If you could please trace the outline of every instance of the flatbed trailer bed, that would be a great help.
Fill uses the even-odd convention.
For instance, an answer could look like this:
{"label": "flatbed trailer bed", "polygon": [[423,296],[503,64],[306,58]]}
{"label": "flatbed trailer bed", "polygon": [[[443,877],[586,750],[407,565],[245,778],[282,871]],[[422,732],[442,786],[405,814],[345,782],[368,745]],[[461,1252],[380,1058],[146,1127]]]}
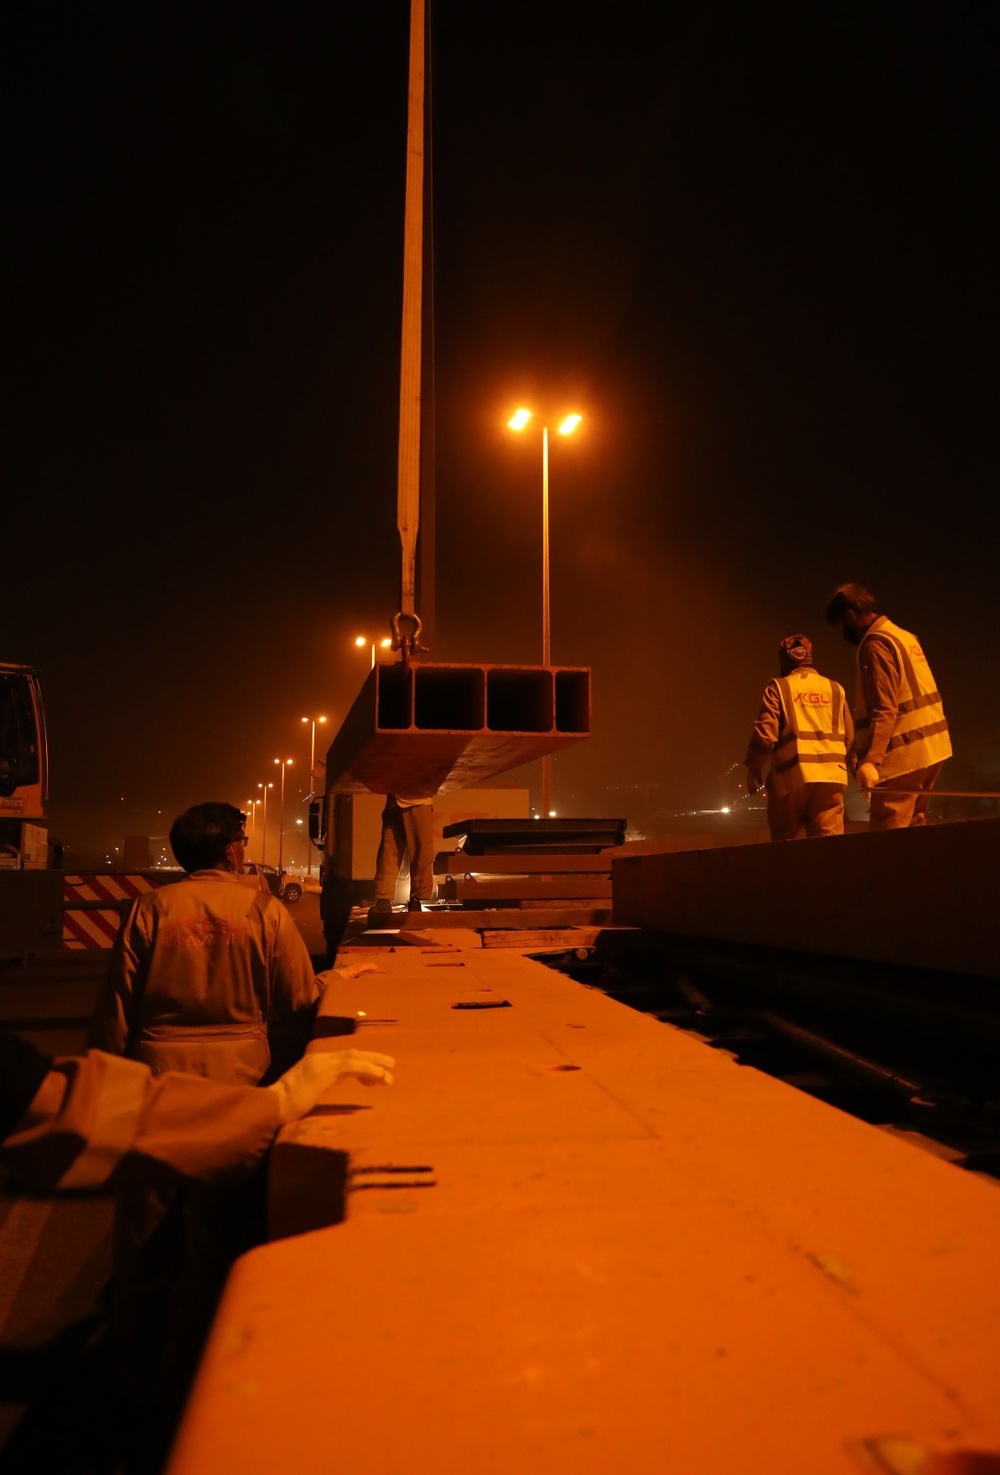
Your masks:
{"label": "flatbed trailer bed", "polygon": [[414,935],[393,951],[343,948],[338,963],[374,961],[380,969],[330,993],[311,1050],[343,1048],[342,1021],[357,1021],[352,1043],[397,1057],[396,1084],[384,1092],[344,1083],[315,1114],[282,1132],[271,1157],[273,1241],[240,1260],[231,1275],[169,1466],[170,1475],[363,1469],[379,1472],[675,1471],[839,1475],[860,1471],[972,1472],[972,1451],[1000,1460],[1000,1190],[996,1182],[956,1168],[566,977],[513,947],[487,948],[475,931]]}

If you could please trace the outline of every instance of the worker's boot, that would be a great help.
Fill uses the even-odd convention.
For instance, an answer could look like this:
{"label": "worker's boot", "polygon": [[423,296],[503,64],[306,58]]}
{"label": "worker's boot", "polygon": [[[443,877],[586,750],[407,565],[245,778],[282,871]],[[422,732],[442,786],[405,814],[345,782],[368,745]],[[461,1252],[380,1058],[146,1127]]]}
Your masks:
{"label": "worker's boot", "polygon": [[377,898],[370,907],[367,914],[367,926],[376,928],[385,926],[392,920],[392,902],[387,898]]}
{"label": "worker's boot", "polygon": [[420,912],[424,910],[421,900],[417,898],[412,897],[408,900],[407,907],[407,912]]}

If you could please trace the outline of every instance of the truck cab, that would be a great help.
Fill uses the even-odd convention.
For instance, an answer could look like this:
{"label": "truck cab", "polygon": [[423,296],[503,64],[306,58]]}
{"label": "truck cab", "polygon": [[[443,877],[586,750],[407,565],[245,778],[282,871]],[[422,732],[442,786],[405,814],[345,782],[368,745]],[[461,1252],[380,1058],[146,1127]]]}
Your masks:
{"label": "truck cab", "polygon": [[38,674],[33,667],[0,663],[0,864],[9,869],[44,869],[48,863],[48,838],[45,820],[45,804],[48,797],[48,770],[45,722]]}

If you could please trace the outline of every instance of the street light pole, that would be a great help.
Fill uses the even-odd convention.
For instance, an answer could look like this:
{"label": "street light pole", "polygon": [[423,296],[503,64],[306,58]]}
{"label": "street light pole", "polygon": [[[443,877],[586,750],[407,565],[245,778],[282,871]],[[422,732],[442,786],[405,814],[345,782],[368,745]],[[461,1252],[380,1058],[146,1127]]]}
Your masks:
{"label": "street light pole", "polygon": [[[546,423],[542,428],[542,609],[543,643],[542,664],[547,666],[551,665],[550,630],[550,561],[549,538],[549,430]],[[542,809],[543,818],[548,818],[551,810],[551,754],[546,754],[541,759]],[[522,408],[517,410],[508,423],[511,429],[521,431],[532,417],[532,411]],[[577,413],[566,417],[558,427],[559,434],[572,434],[582,417]]]}
{"label": "street light pole", "polygon": [[[324,715],[312,718],[302,717],[302,723],[311,722],[311,730],[309,777],[310,783],[310,800],[314,797],[315,791],[315,733],[317,721],[322,724],[328,720]],[[307,875],[311,876],[313,842],[310,841],[308,850]]]}
{"label": "street light pole", "polygon": [[275,758],[274,763],[280,766],[279,828],[278,872],[280,877],[282,872],[283,854],[283,840],[285,769],[293,763],[291,758],[283,760]]}
{"label": "street light pole", "polygon": [[262,837],[261,864],[263,866],[266,862],[267,817],[267,790],[273,786],[273,783],[258,783],[258,787],[263,791]]}
{"label": "street light pole", "polygon": [[310,797],[312,797],[315,789],[315,731],[317,723],[323,724],[328,720],[324,715],[312,718],[302,717],[301,722],[311,724],[310,752],[309,774],[310,782]]}
{"label": "street light pole", "polygon": [[[549,557],[549,500],[548,477],[548,427],[543,425],[543,479],[542,483],[543,525],[543,665],[550,665],[550,580]],[[543,807],[547,815],[549,805],[543,795]]]}
{"label": "street light pole", "polygon": [[[359,635],[355,640],[355,644],[359,649],[370,644],[371,664],[371,669],[374,669],[376,662],[376,641],[369,642],[367,635]],[[386,637],[381,640],[378,644],[380,649],[388,649],[392,643],[390,638]]]}
{"label": "street light pole", "polygon": [[[542,489],[543,519],[543,546],[542,550],[543,572],[542,592],[543,600],[543,650],[542,663],[546,666],[550,665],[550,583],[549,528],[548,457],[548,426],[543,425],[543,466]],[[543,756],[541,765],[542,811],[543,818],[548,818],[551,807],[551,755],[547,753]]]}

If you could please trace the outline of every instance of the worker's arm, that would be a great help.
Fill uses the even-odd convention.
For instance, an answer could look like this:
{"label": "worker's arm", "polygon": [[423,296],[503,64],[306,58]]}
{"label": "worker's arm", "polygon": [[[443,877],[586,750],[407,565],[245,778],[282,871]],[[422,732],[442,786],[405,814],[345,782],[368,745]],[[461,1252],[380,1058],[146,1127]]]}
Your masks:
{"label": "worker's arm", "polygon": [[856,737],[853,716],[843,688],[839,684],[834,682],[833,687],[839,698],[840,725],[833,735],[842,735],[845,745],[847,769],[852,776],[856,775],[859,760],[855,745]]}
{"label": "worker's arm", "polygon": [[2,1042],[4,1129],[0,1160],[17,1178],[40,1190],[91,1189],[107,1185],[124,1159],[143,1158],[156,1176],[207,1181],[244,1172],[260,1159],[280,1125],[305,1115],[326,1091],[348,1075],[367,1083],[391,1083],[393,1058],[353,1049],[309,1055],[268,1089],[222,1085],[196,1076],[169,1071],[155,1078],[145,1064],[96,1051],[57,1062],[50,1061],[25,1041],[7,1035]]}
{"label": "worker's arm", "polygon": [[84,1055],[53,1062],[26,1110],[6,1137],[0,1152],[4,1165],[21,1180],[38,1189],[90,1189],[107,1185],[126,1156],[145,1158],[165,1178],[181,1176],[208,1179],[253,1165],[268,1147],[281,1121],[281,1102],[270,1091],[223,1086],[196,1076],[168,1072],[155,1078],[146,1064],[93,1049]]}
{"label": "worker's arm", "polygon": [[781,729],[781,705],[777,684],[773,680],[765,690],[759,712],[752,729],[750,740],[744,763],[748,771],[748,788],[751,793],[755,793],[759,787],[765,769],[773,753]]}
{"label": "worker's arm", "polygon": [[868,715],[868,726],[856,733],[855,746],[859,764],[868,763],[878,769],[883,761],[898,718],[900,675],[897,654],[890,642],[873,635],[864,642],[859,658],[859,669],[863,695]]}
{"label": "worker's arm", "polygon": [[139,901],[133,906],[113,945],[107,979],[99,995],[92,1017],[87,1039],[87,1046],[113,1054],[124,1054],[131,1029],[134,1025],[137,996],[136,988],[144,976],[148,948]]}

